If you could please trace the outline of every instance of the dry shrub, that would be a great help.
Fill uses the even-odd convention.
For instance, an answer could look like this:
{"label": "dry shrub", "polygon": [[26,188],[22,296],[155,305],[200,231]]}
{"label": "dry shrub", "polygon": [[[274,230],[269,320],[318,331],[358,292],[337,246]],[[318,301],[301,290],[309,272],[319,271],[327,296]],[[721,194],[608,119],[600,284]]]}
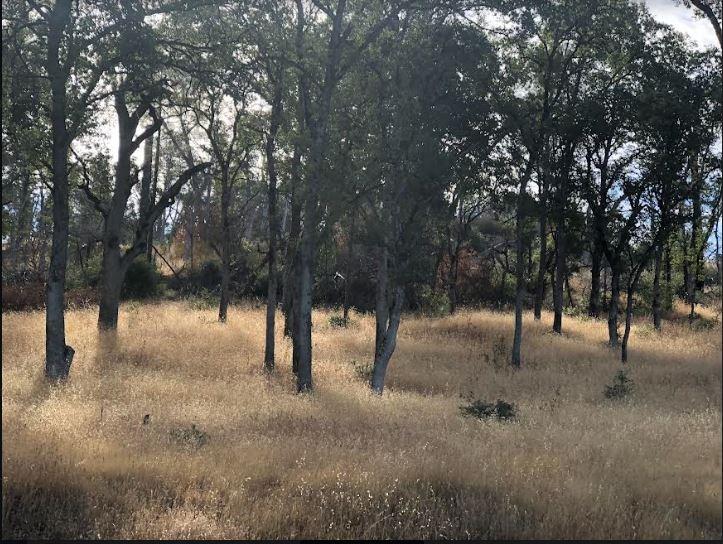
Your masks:
{"label": "dry shrub", "polygon": [[[721,329],[693,331],[684,323],[664,323],[664,335],[638,335],[635,324],[629,352],[637,390],[625,403],[609,402],[601,393],[619,365],[618,355],[605,346],[605,323],[565,318],[565,336],[550,335],[551,315],[536,323],[526,313],[522,370],[514,372],[497,361],[511,341],[513,316],[497,312],[464,312],[440,320],[405,316],[383,398],[371,395],[350,361],[371,362],[374,342],[374,317],[354,314],[358,326],[352,330],[330,327],[328,311],[314,313],[314,361],[316,390],[312,396],[295,396],[289,343],[278,330],[277,373],[267,377],[262,370],[264,308],[232,307],[227,325],[216,323],[215,308],[191,310],[186,303],[123,304],[117,336],[97,335],[95,309],[76,310],[67,314],[68,342],[77,350],[70,381],[61,387],[48,387],[42,379],[44,314],[7,312],[2,319],[2,537],[7,538],[514,538],[721,538]],[[460,417],[459,394],[468,392],[478,399],[507,399],[520,409],[515,424]],[[200,447],[190,447],[171,431],[200,429],[211,438]]]}

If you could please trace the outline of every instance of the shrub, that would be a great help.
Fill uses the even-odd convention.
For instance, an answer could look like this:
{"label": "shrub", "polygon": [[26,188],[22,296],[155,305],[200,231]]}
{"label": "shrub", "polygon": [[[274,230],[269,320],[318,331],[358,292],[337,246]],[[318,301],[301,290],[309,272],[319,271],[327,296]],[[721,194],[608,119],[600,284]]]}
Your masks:
{"label": "shrub", "polygon": [[351,319],[345,321],[342,315],[334,314],[330,316],[328,321],[330,326],[333,328],[346,328],[355,326],[356,322]]}
{"label": "shrub", "polygon": [[356,373],[359,378],[366,382],[370,382],[373,372],[373,364],[369,363],[360,363],[356,360],[352,360],[351,363],[354,367]]}
{"label": "shrub", "polygon": [[196,310],[209,310],[219,305],[219,297],[212,291],[202,288],[194,294],[187,297],[186,301],[190,308]]}
{"label": "shrub", "polygon": [[[187,446],[199,448],[209,442],[209,434],[197,428],[195,424],[193,424],[188,428],[181,427],[173,429],[169,431],[171,438],[178,443]],[[144,424],[148,423],[144,416]]]}
{"label": "shrub", "polygon": [[495,417],[499,420],[511,420],[516,418],[517,414],[515,405],[499,399],[494,403],[488,403],[477,399],[467,405],[459,406],[463,417],[473,417],[480,420]]}
{"label": "shrub", "polygon": [[158,288],[160,280],[160,276],[154,265],[143,258],[139,258],[131,263],[126,274],[122,292],[122,297],[126,299],[142,299],[154,296],[158,293]]}
{"label": "shrub", "polygon": [[431,289],[428,285],[423,285],[418,294],[419,307],[422,314],[428,317],[443,317],[449,314],[450,308],[449,298],[445,292],[435,291]]}
{"label": "shrub", "polygon": [[174,276],[169,280],[168,287],[182,295],[196,295],[203,291],[213,291],[219,289],[221,282],[221,272],[220,265],[215,260],[205,260],[199,268],[192,271],[187,271],[178,276]]}
{"label": "shrub", "polygon": [[44,308],[45,302],[45,284],[41,282],[34,282],[25,284],[2,284],[2,311],[18,311],[30,309],[39,309]]}
{"label": "shrub", "polygon": [[634,387],[634,383],[627,375],[625,369],[621,369],[616,374],[613,380],[613,385],[606,385],[604,394],[607,399],[618,399],[623,398],[632,393]]}

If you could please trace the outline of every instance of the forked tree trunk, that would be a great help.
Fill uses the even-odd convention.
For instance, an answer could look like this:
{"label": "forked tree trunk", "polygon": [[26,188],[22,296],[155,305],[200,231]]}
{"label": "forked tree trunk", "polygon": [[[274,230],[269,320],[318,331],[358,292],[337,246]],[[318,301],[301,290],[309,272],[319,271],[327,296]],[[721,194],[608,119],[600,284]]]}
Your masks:
{"label": "forked tree trunk", "polygon": [[[391,308],[386,313],[388,317],[387,323],[383,324],[384,333],[378,351],[375,355],[374,363],[370,385],[372,390],[376,394],[381,395],[383,392],[388,365],[396,347],[397,336],[401,318],[401,313],[404,295],[404,291],[402,287],[398,286],[393,289]],[[381,329],[379,321],[377,317],[377,330]]]}

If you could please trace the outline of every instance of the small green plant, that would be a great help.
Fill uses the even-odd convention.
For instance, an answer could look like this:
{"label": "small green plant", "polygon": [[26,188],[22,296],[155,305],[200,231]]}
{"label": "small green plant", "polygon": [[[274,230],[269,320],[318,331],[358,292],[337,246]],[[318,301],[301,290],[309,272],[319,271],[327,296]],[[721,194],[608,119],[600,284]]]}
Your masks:
{"label": "small green plant", "polygon": [[360,363],[356,360],[352,360],[351,363],[355,370],[356,375],[361,379],[366,382],[370,381],[373,373],[373,364],[369,363]]}
{"label": "small green plant", "polygon": [[328,318],[329,325],[333,328],[349,328],[355,326],[356,322],[350,319],[345,320],[342,315],[334,314]]}
{"label": "small green plant", "polygon": [[495,417],[499,420],[509,420],[516,419],[517,415],[516,406],[503,400],[499,399],[494,403],[489,403],[476,399],[471,402],[467,405],[459,406],[463,417],[471,417],[482,420]]}
{"label": "small green plant", "polygon": [[632,393],[634,386],[633,381],[628,377],[625,369],[620,369],[615,375],[612,385],[606,385],[604,394],[607,399],[618,399],[623,398]]}
{"label": "small green plant", "polygon": [[207,433],[197,428],[195,424],[192,424],[189,429],[183,427],[170,430],[169,434],[174,441],[183,445],[198,448],[208,443],[210,437]]}

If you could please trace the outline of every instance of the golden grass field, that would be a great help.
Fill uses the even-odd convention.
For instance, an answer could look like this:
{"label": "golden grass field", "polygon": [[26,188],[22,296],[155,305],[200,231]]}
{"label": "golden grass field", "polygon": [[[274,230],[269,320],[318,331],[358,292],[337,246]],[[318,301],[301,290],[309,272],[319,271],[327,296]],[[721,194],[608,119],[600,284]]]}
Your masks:
{"label": "golden grass field", "polygon": [[[721,328],[692,332],[684,322],[666,322],[660,335],[638,321],[632,334],[629,368],[637,390],[627,399],[609,400],[602,393],[619,367],[618,356],[605,346],[606,323],[566,317],[562,338],[550,334],[551,314],[537,324],[526,313],[522,371],[514,372],[507,367],[513,315],[479,310],[441,319],[404,318],[383,397],[372,397],[351,361],[369,363],[373,351],[374,317],[353,315],[357,325],[347,330],[330,328],[326,310],[314,314],[315,393],[297,397],[290,367],[290,341],[278,337],[276,374],[268,378],[262,371],[264,309],[248,305],[231,309],[227,325],[216,323],[216,309],[197,310],[182,302],[123,306],[117,340],[99,340],[94,309],[68,313],[68,342],[77,350],[68,384],[51,388],[42,381],[44,316],[42,312],[4,313],[2,323],[2,536],[8,538],[388,538],[721,538]],[[515,422],[481,421],[460,417],[461,394],[471,393],[485,401],[503,399],[517,404],[520,417]],[[193,425],[208,435],[208,443],[199,447],[174,437],[177,429]]]}

